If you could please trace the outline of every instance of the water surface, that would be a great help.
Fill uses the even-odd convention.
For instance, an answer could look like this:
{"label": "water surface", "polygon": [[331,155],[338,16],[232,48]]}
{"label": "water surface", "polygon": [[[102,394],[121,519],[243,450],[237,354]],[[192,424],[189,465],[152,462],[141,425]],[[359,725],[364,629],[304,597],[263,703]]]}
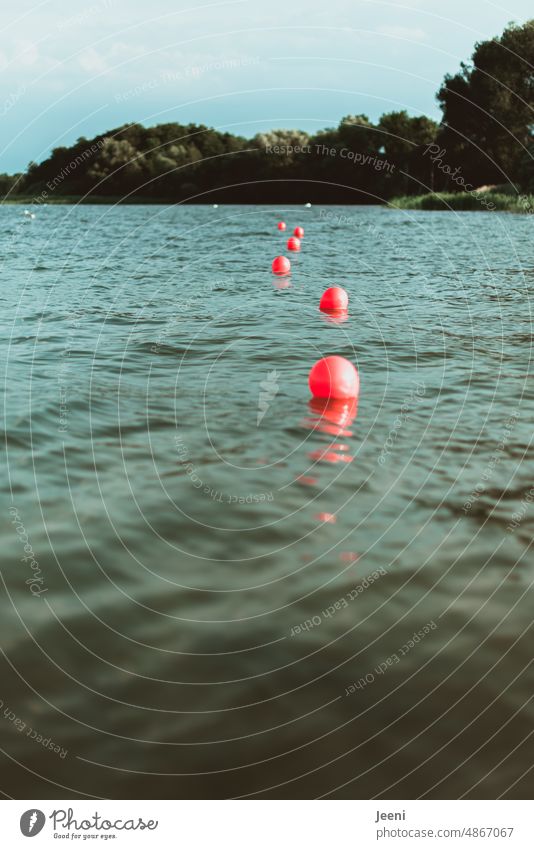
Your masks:
{"label": "water surface", "polygon": [[[17,205],[0,207],[0,251],[6,466],[2,481],[3,499],[0,738],[4,793],[15,798],[115,797],[438,798],[531,797],[532,703],[532,451],[532,217],[475,213],[393,211],[378,207],[278,208],[272,207],[47,206],[31,221]],[[311,405],[306,375],[317,358],[337,353],[357,363],[362,382],[358,408]],[[297,223],[306,231],[289,279],[273,278],[269,265]],[[316,309],[323,289],[338,283],[350,293],[347,320],[333,320]],[[285,236],[275,228],[280,217],[289,223]]]}

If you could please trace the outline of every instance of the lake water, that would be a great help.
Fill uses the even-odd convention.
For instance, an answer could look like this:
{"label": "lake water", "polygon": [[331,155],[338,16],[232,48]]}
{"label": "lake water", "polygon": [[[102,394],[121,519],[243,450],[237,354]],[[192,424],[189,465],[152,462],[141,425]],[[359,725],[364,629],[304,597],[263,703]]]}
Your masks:
{"label": "lake water", "polygon": [[[280,208],[270,207],[46,206],[31,220],[18,205],[0,207],[2,346],[5,382],[2,566],[0,737],[3,794],[18,798],[114,797],[119,798],[457,798],[530,797],[532,793],[532,651],[534,486],[531,445],[533,413],[531,293],[534,289],[533,217],[493,213],[409,212],[376,207]],[[362,384],[358,407],[311,405],[306,375],[315,360],[336,353],[357,363]],[[296,224],[306,229],[290,278],[274,278],[269,267]],[[347,320],[335,320],[317,311],[322,290],[336,283],[350,292]],[[289,223],[286,235],[275,229],[280,217]]]}

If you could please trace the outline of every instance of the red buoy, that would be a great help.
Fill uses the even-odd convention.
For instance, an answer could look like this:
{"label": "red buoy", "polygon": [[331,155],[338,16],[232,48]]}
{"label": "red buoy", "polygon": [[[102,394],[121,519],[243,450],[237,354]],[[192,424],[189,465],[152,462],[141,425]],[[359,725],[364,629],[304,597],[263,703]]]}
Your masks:
{"label": "red buoy", "polygon": [[277,256],[272,263],[272,271],[276,274],[285,274],[289,273],[291,266],[289,259],[283,256]]}
{"label": "red buoy", "polygon": [[314,518],[319,521],[324,522],[332,523],[332,524],[336,523],[337,519],[335,514],[333,514],[326,512],[322,512],[315,514]]}
{"label": "red buoy", "polygon": [[277,227],[278,225],[278,230],[282,231],[286,230],[286,226],[285,222],[281,221],[279,221]]}
{"label": "red buoy", "polygon": [[297,238],[301,239],[304,237],[304,230],[302,227],[298,226],[294,228],[294,236],[299,237]]}
{"label": "red buoy", "polygon": [[320,310],[325,311],[342,311],[347,309],[348,303],[348,294],[342,287],[330,287],[323,294],[320,301]]}
{"label": "red buoy", "polygon": [[288,250],[296,251],[300,251],[300,245],[301,247],[300,239],[299,239],[295,237],[290,237],[287,242],[287,246]]}
{"label": "red buoy", "polygon": [[358,372],[354,365],[344,358],[339,356],[329,356],[316,362],[309,374],[309,387],[312,394],[317,398],[342,399],[356,398],[359,393],[359,377]]}

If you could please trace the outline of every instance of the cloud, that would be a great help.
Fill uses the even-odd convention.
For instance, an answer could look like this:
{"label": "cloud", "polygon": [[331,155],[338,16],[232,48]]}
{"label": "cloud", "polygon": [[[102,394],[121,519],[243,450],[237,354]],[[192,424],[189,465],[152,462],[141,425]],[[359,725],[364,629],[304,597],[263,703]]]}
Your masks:
{"label": "cloud", "polygon": [[78,59],[79,63],[83,70],[87,71],[89,73],[102,73],[108,69],[108,65],[104,57],[93,48],[89,47],[82,52]]}
{"label": "cloud", "polygon": [[26,39],[24,40],[17,40],[14,44],[12,63],[13,68],[30,67],[36,64],[39,59],[39,52],[36,46],[32,41]]}

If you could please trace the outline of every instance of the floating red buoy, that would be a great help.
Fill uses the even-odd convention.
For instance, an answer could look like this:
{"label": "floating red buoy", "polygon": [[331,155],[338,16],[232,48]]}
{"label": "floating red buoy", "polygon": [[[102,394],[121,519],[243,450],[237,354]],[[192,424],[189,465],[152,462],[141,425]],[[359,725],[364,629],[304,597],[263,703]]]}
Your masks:
{"label": "floating red buoy", "polygon": [[287,246],[288,250],[296,251],[300,251],[300,244],[301,246],[300,239],[299,239],[295,237],[291,237],[288,239]]}
{"label": "floating red buoy", "polygon": [[340,553],[340,560],[343,562],[356,562],[359,560],[360,556],[358,553],[350,551]]}
{"label": "floating red buoy", "polygon": [[281,221],[279,221],[277,226],[280,231],[282,231],[286,230],[286,226],[285,222]]}
{"label": "floating red buoy", "polygon": [[336,523],[337,519],[335,514],[333,514],[326,512],[321,512],[316,514],[315,515],[315,519],[322,522]]}
{"label": "floating red buoy", "polygon": [[325,311],[331,311],[346,310],[348,305],[348,294],[342,287],[330,287],[323,294],[320,301],[320,310]]}
{"label": "floating red buoy", "polygon": [[309,387],[312,394],[318,398],[344,399],[355,398],[359,395],[359,377],[358,372],[354,365],[344,358],[339,356],[329,356],[316,362],[309,373]]}
{"label": "floating red buoy", "polygon": [[301,239],[304,237],[304,230],[302,227],[298,226],[294,228],[294,236],[299,237],[297,238]]}
{"label": "floating red buoy", "polygon": [[277,256],[272,263],[272,271],[276,274],[286,274],[290,271],[291,265],[289,259],[283,256]]}

